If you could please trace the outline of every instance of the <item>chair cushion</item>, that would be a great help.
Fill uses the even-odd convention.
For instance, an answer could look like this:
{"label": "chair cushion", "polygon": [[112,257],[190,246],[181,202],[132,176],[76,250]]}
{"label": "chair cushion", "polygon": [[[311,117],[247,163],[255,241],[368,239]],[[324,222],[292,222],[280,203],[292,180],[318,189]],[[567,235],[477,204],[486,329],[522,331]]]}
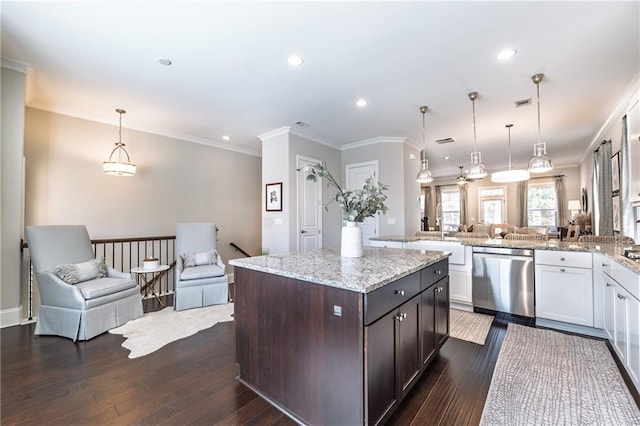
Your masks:
{"label": "chair cushion", "polygon": [[216,250],[212,249],[207,251],[194,253],[195,252],[188,252],[183,254],[183,261],[185,267],[190,267],[204,265],[209,265],[216,264],[218,259],[218,255]]}
{"label": "chair cushion", "polygon": [[76,285],[86,300],[94,299],[129,289],[137,286],[136,282],[132,279],[124,278],[112,278],[109,277],[105,278],[101,278],[82,282]]}
{"label": "chair cushion", "polygon": [[188,267],[183,270],[180,276],[180,280],[192,280],[213,277],[224,276],[224,269],[216,265],[199,265],[201,266]]}
{"label": "chair cushion", "polygon": [[105,259],[102,257],[84,262],[75,264],[61,264],[56,266],[55,271],[57,276],[68,284],[77,284],[82,282],[99,278],[103,278],[107,276],[107,268],[105,263]]}

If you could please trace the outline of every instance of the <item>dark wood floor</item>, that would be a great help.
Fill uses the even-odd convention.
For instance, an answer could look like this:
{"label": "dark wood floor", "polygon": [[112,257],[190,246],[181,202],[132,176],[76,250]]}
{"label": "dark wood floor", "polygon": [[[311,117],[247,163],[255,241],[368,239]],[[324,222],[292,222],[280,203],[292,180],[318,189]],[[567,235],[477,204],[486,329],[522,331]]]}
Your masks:
{"label": "dark wood floor", "polygon": [[[74,343],[67,339],[56,337],[33,337],[33,325],[10,327],[1,330],[1,392],[0,423],[4,425],[75,424],[138,424],[142,425],[173,424],[283,425],[295,423],[235,379],[238,371],[234,361],[233,336],[233,322],[218,324],[193,336],[174,342],[147,356],[131,360],[127,358],[128,351],[121,347],[123,336],[106,333],[86,342]],[[509,322],[522,322],[507,315],[498,314],[484,346],[450,338],[439,355],[388,423],[396,425],[478,424],[480,419],[497,357]],[[148,301],[145,310],[156,309]]]}

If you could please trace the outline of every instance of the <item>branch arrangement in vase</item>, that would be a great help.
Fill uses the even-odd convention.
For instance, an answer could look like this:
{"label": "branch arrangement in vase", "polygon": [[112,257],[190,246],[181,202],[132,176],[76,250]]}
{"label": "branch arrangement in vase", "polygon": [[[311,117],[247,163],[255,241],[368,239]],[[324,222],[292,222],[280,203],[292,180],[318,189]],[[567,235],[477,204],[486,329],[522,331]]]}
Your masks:
{"label": "branch arrangement in vase", "polygon": [[342,208],[343,220],[350,222],[363,222],[367,217],[371,217],[380,211],[385,215],[389,208],[384,204],[388,196],[383,191],[388,191],[389,186],[380,182],[376,182],[370,177],[366,179],[364,184],[361,189],[349,190],[351,189],[343,189],[323,164],[319,163],[312,166],[306,166],[301,169],[297,169],[308,173],[306,179],[316,182],[318,178],[325,178],[327,182],[327,187],[332,186],[338,191],[335,195],[329,197],[330,201],[325,206],[326,211],[330,203],[335,201]]}

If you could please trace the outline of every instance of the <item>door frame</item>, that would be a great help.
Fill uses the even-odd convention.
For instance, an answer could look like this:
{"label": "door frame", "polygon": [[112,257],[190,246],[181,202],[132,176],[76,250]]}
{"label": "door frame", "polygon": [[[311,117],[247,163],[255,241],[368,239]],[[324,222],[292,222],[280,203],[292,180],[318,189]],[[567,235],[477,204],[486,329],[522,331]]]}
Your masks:
{"label": "door frame", "polygon": [[[374,174],[374,178],[377,182],[379,179],[379,164],[378,160],[372,160],[363,162],[347,164],[345,166],[345,180],[346,188],[349,189],[350,185],[349,170],[353,168],[361,167],[366,166],[373,166]],[[374,221],[375,231],[376,235],[373,236],[376,237],[380,235],[380,214],[373,215]]]}

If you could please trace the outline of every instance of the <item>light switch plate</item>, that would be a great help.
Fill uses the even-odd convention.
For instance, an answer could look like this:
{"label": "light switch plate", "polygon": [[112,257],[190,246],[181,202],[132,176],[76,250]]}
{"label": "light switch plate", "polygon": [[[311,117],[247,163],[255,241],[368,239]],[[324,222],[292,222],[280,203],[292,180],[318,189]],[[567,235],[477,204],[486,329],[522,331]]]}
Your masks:
{"label": "light switch plate", "polygon": [[335,305],[334,304],[333,311],[334,315],[337,316],[342,316],[342,310],[341,306]]}

